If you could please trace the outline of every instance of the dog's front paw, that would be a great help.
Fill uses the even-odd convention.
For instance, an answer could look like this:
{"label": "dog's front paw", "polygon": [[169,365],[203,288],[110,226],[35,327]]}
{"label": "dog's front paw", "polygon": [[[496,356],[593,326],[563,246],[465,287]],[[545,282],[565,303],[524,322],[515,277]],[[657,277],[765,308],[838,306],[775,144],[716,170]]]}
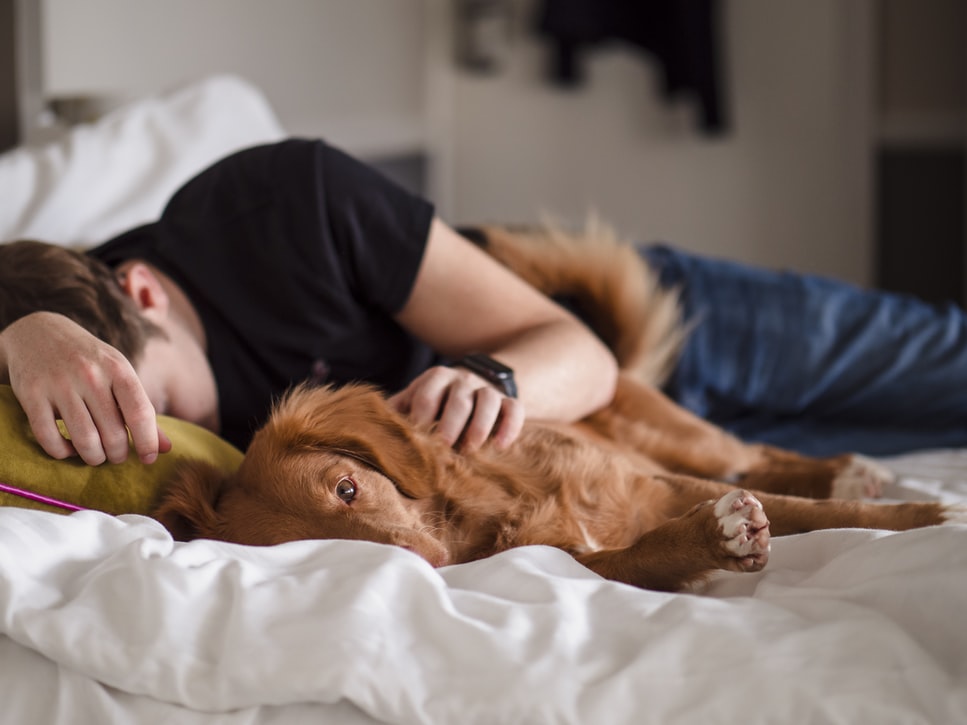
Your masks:
{"label": "dog's front paw", "polygon": [[767,564],[770,548],[769,522],[760,502],[748,491],[738,489],[727,494],[716,502],[713,509],[724,540],[722,545],[726,553],[726,559],[723,568],[748,572],[761,570]]}
{"label": "dog's front paw", "polygon": [[881,497],[884,486],[896,480],[896,475],[889,469],[868,457],[856,454],[852,454],[846,457],[847,464],[836,476],[833,481],[831,494],[832,498],[852,500]]}

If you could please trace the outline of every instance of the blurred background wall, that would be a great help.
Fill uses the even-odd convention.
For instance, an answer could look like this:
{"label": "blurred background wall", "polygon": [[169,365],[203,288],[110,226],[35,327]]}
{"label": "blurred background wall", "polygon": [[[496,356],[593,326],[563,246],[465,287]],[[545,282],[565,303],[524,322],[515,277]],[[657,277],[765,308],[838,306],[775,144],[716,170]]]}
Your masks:
{"label": "blurred background wall", "polygon": [[[457,62],[470,0],[173,0],[158,4],[121,0],[38,0],[42,92],[47,99],[95,98],[112,103],[158,91],[215,72],[237,72],[262,88],[290,133],[321,136],[361,157],[404,170],[452,223],[536,221],[545,213],[577,224],[593,209],[630,238],[664,240],[695,251],[778,267],[822,273],[862,284],[933,287],[938,273],[953,271],[949,295],[963,300],[963,147],[967,132],[966,12],[962,0],[721,0],[716,28],[726,124],[718,134],[703,132],[696,97],[664,98],[660,63],[623,42],[606,43],[581,56],[584,83],[565,89],[548,81],[549,43],[534,32],[534,19],[544,0],[479,0],[486,24],[474,27],[493,67],[481,70]],[[928,256],[936,260],[912,281],[905,270]],[[923,197],[908,205],[911,189]]]}

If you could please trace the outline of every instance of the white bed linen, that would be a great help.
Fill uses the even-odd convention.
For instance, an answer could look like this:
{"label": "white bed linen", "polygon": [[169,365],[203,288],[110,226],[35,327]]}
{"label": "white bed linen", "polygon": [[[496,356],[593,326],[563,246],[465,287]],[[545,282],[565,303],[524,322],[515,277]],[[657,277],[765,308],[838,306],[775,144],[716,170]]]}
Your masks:
{"label": "white bed linen", "polygon": [[[83,512],[68,517],[18,509],[0,509],[0,688],[5,722],[350,723],[954,723],[967,721],[967,526],[956,525],[899,533],[838,529],[775,540],[767,570],[753,575],[718,574],[704,596],[655,593],[601,580],[560,551],[540,546],[518,549],[487,560],[435,570],[407,551],[363,542],[299,542],[262,550],[213,542],[173,543],[162,528],[147,518]],[[889,496],[967,500],[967,453],[936,452],[890,462],[907,475]],[[919,468],[947,481],[912,474]]]}
{"label": "white bed linen", "polygon": [[38,147],[21,147],[0,155],[0,241],[27,238],[65,245],[100,243],[125,230],[157,219],[171,195],[188,179],[223,156],[247,146],[279,140],[285,133],[261,91],[240,77],[219,74],[152,97],[140,99],[111,112],[96,122],[73,127],[60,140]]}

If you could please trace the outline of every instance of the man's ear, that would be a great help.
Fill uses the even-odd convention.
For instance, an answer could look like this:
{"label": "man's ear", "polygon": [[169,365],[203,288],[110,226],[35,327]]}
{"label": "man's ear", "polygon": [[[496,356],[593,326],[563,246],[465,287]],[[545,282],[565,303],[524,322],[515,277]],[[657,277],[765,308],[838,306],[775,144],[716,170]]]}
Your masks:
{"label": "man's ear", "polygon": [[156,323],[167,316],[169,308],[169,297],[162,283],[150,266],[142,262],[135,261],[123,268],[118,281],[125,294],[133,300],[140,311],[147,317]]}

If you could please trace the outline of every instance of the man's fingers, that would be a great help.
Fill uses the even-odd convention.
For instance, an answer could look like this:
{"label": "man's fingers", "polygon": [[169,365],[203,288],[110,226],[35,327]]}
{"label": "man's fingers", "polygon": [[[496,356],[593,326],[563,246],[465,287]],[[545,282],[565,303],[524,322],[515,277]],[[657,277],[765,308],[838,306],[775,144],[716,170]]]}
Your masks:
{"label": "man's fingers", "polygon": [[[98,339],[69,319],[53,313],[36,313],[21,319],[4,329],[3,345],[10,383],[26,413],[35,436],[43,449],[52,457],[64,458],[77,453],[87,464],[96,465],[108,460],[118,462],[125,461],[130,451],[129,434],[140,459],[149,463],[171,448],[171,442],[158,427],[154,408],[129,361],[117,350]],[[65,440],[58,427],[58,418],[62,419],[70,441]]]}
{"label": "man's fingers", "polygon": [[[139,383],[135,379],[114,384],[114,394],[117,408],[120,412],[120,416],[130,433],[131,441],[140,460],[145,463],[153,463],[157,458],[159,453],[170,451],[171,443],[159,429],[155,410],[147,395]],[[127,446],[127,437],[124,444]],[[161,449],[166,445],[166,450]]]}
{"label": "man's fingers", "polygon": [[101,437],[89,410],[83,400],[77,398],[73,398],[59,406],[59,413],[70,436],[71,442],[78,455],[89,465],[99,465],[107,459],[107,455],[102,444]]}
{"label": "man's fingers", "polygon": [[409,415],[413,387],[412,384],[402,390],[394,394],[387,398],[387,402],[398,412],[404,415]]}
{"label": "man's fingers", "polygon": [[[468,419],[464,417],[464,424],[459,438],[461,449],[468,452],[474,451],[481,447],[490,437],[493,432],[501,410],[502,394],[490,386],[477,388],[473,393],[471,402],[472,411]],[[458,415],[467,416],[462,409]]]}
{"label": "man's fingers", "polygon": [[[439,417],[437,431],[451,446],[462,440],[465,445],[470,444],[466,439],[468,427],[473,425],[474,418],[480,417],[470,437],[475,441],[479,435],[479,430],[487,426],[485,419],[487,406],[485,403],[483,412],[478,411],[478,394],[483,397],[486,392],[473,377],[468,376],[454,379],[445,393]],[[494,407],[494,418],[496,414],[496,407]],[[489,435],[489,429],[484,435]]]}
{"label": "man's fingers", "polygon": [[172,442],[161,428],[158,426],[159,452],[162,454],[170,452],[172,448]]}
{"label": "man's fingers", "polygon": [[406,388],[387,399],[393,407],[419,425],[425,425],[437,420],[437,433],[452,446],[458,443],[463,451],[477,450],[491,438],[498,450],[506,449],[519,435],[524,425],[525,413],[523,405],[517,400],[508,397],[474,374],[467,371],[444,367],[434,367],[423,373]]}
{"label": "man's fingers", "polygon": [[116,405],[112,398],[110,403],[98,402],[97,406],[89,406],[89,411],[96,427],[103,449],[108,461],[112,463],[121,463],[126,460],[129,450],[129,442],[127,430]]}
{"label": "man's fingers", "polygon": [[408,414],[411,420],[420,425],[426,425],[437,419],[448,396],[448,388],[451,381],[444,368],[438,368],[429,370],[412,383],[413,389],[409,397],[409,409]]}
{"label": "man's fingers", "polygon": [[523,428],[526,416],[523,404],[518,400],[512,398],[504,397],[501,403],[501,410],[499,420],[493,435],[495,448],[501,451],[506,450],[519,436]]}
{"label": "man's fingers", "polygon": [[[136,389],[121,389],[117,400],[109,392],[87,401],[73,395],[55,405],[46,402],[25,404],[24,409],[35,437],[46,453],[57,460],[77,455],[89,465],[99,465],[104,462],[120,463],[126,461],[132,441],[142,463],[151,463],[161,454],[171,450],[171,441],[158,427],[154,409],[147,397],[137,384]],[[57,422],[60,417],[70,439],[64,437]]]}
{"label": "man's fingers", "polygon": [[78,454],[69,440],[65,439],[57,425],[57,418],[55,412],[48,406],[23,406],[35,438],[44,451],[53,458],[61,460]]}

